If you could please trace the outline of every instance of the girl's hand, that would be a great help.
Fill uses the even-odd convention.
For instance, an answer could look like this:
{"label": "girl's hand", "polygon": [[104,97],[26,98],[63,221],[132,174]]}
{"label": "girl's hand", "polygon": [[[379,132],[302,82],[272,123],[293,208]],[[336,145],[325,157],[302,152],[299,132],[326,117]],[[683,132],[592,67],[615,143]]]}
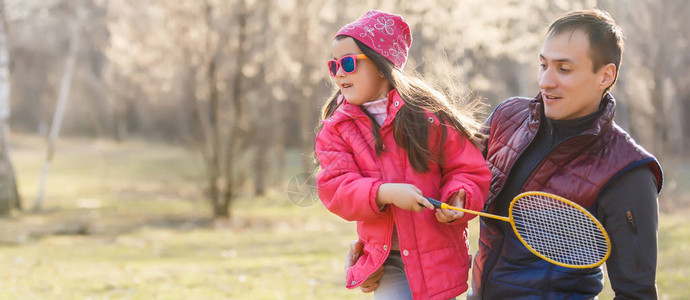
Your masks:
{"label": "girl's hand", "polygon": [[[447,209],[437,209],[435,215],[438,221],[444,223],[448,223],[454,221],[463,217],[465,213],[459,211]],[[464,208],[464,205],[466,193],[464,189],[459,190],[452,199],[448,204],[448,205],[461,208]]]}
{"label": "girl's hand", "polygon": [[376,202],[379,207],[382,207],[387,204],[393,204],[403,209],[418,212],[424,211],[424,207],[430,209],[434,209],[433,205],[423,197],[421,190],[411,184],[397,183],[384,183],[379,187],[377,195]]}

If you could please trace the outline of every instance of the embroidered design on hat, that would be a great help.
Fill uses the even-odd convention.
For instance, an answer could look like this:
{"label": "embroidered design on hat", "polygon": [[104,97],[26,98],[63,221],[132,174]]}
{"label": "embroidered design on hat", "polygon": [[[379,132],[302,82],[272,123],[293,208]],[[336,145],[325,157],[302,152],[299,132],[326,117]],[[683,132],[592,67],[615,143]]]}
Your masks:
{"label": "embroidered design on hat", "polygon": [[403,68],[407,60],[408,52],[412,42],[409,25],[401,16],[374,10],[368,12],[358,19],[342,27],[336,35],[347,35],[361,42],[383,56],[390,61],[399,69]]}

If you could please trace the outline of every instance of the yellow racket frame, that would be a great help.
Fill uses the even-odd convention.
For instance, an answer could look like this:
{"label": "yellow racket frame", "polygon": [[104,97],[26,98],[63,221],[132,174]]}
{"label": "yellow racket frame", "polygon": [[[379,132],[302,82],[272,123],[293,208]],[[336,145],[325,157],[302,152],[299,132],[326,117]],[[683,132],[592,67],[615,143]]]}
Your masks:
{"label": "yellow racket frame", "polygon": [[[440,203],[440,209],[450,209],[494,219],[509,222],[521,243],[531,252],[542,259],[559,266],[578,269],[581,269],[597,267],[604,263],[610,255],[611,251],[611,241],[606,231],[600,222],[594,216],[581,206],[574,202],[565,198],[549,193],[537,191],[529,191],[517,195],[511,202],[509,208],[509,217],[505,217],[487,213],[470,210],[451,206],[445,203]],[[577,209],[595,223],[605,238],[607,246],[607,251],[603,259],[595,263],[586,265],[577,265],[565,264],[551,259],[541,254],[531,247],[522,237],[516,227],[513,216],[513,207],[517,200],[529,196],[541,196],[555,199]]]}
{"label": "yellow racket frame", "polygon": [[[534,254],[543,259],[557,265],[565,267],[581,269],[597,267],[604,263],[610,255],[611,249],[611,241],[606,231],[601,223],[594,216],[581,206],[574,202],[560,196],[544,192],[534,191],[530,191],[518,195],[511,201],[509,209],[510,215],[509,221],[516,235],[524,246]],[[547,197],[555,199],[565,203],[568,205],[577,209],[589,218],[599,229],[605,238],[607,246],[607,251],[604,257],[599,261],[595,263],[587,265],[576,265],[564,264],[553,260],[540,254],[527,243],[526,242],[519,233],[515,225],[512,212],[513,211],[513,207],[517,200],[530,195]]]}

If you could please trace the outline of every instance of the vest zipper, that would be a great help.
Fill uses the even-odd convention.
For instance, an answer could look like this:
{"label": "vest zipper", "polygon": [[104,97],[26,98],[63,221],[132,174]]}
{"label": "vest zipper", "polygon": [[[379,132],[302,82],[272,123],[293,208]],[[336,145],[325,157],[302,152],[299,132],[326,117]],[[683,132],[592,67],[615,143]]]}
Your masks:
{"label": "vest zipper", "polygon": [[635,222],[634,221],[632,213],[630,210],[626,210],[626,218],[632,230],[633,234],[637,235],[637,231]]}

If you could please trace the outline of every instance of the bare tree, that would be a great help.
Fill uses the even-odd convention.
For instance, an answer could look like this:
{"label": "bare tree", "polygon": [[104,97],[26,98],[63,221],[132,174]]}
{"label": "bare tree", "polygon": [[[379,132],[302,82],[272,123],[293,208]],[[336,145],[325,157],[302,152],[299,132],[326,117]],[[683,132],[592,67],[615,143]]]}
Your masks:
{"label": "bare tree", "polygon": [[271,83],[267,75],[267,68],[274,48],[269,46],[272,36],[270,21],[271,4],[271,0],[264,0],[262,3],[261,14],[262,24],[261,28],[262,36],[257,42],[257,48],[262,50],[257,52],[262,54],[258,72],[256,78],[261,80],[255,84],[258,91],[258,100],[257,111],[255,121],[256,134],[254,138],[254,169],[253,173],[254,181],[254,195],[263,195],[266,189],[269,159],[269,154],[273,152],[271,143],[274,139],[273,129],[281,126],[275,119],[275,112],[272,107],[276,104],[270,92]]}
{"label": "bare tree", "polygon": [[58,137],[69,98],[70,89],[77,59],[77,56],[81,38],[81,31],[82,21],[85,16],[85,12],[82,7],[77,6],[76,11],[76,22],[72,24],[71,32],[70,47],[68,53],[63,76],[60,84],[60,88],[55,111],[49,133],[48,140],[46,158],[41,173],[39,183],[37,196],[33,208],[34,211],[39,211],[45,196],[45,186],[47,178],[56,149],[55,144]]}
{"label": "bare tree", "polygon": [[0,0],[0,97],[0,216],[7,216],[13,208],[17,209],[21,209],[21,204],[19,195],[17,189],[14,169],[10,159],[9,150],[7,143],[7,121],[10,115],[10,89],[9,52],[7,32],[7,23],[5,17],[5,5],[4,0]]}
{"label": "bare tree", "polygon": [[[204,18],[207,29],[206,46],[209,57],[205,76],[208,89],[208,106],[199,108],[205,142],[204,157],[206,162],[208,195],[212,205],[214,218],[227,219],[231,217],[231,204],[244,184],[247,175],[244,160],[244,153],[249,144],[249,138],[253,129],[247,125],[246,114],[243,67],[245,63],[249,11],[245,0],[239,0],[237,4],[233,6],[237,29],[237,46],[233,54],[235,58],[235,64],[229,77],[231,89],[229,94],[230,108],[226,110],[219,87],[222,81],[220,69],[223,65],[223,54],[228,43],[228,34],[221,29],[215,20],[215,7],[207,0],[204,6]],[[222,121],[229,116],[229,124]]]}
{"label": "bare tree", "polygon": [[244,183],[247,170],[243,165],[243,155],[248,146],[249,138],[253,133],[253,129],[246,125],[246,106],[244,105],[243,72],[247,50],[246,44],[248,39],[247,32],[248,28],[249,10],[245,0],[238,0],[239,4],[236,5],[237,13],[237,28],[238,32],[237,45],[234,55],[236,58],[235,68],[233,74],[232,90],[230,96],[232,104],[232,115],[227,148],[226,157],[225,192],[219,202],[220,205],[214,207],[214,215],[221,217],[230,217],[230,206],[233,199],[239,194],[240,188]]}
{"label": "bare tree", "polygon": [[[639,120],[651,129],[647,133],[648,137],[641,142],[659,156],[678,153],[682,153],[686,138],[683,132],[684,115],[682,111],[682,95],[685,88],[683,81],[688,79],[687,64],[690,60],[688,56],[688,35],[690,31],[686,17],[690,9],[690,4],[686,1],[672,0],[654,1],[642,0],[630,5],[619,5],[613,6],[620,14],[623,26],[627,33],[626,56],[622,71],[632,75],[623,74],[631,100],[636,102],[631,108],[631,119]],[[627,81],[634,81],[634,84],[627,84]],[[641,85],[647,90],[640,90]],[[642,130],[633,130],[634,133]]]}
{"label": "bare tree", "polygon": [[[113,36],[107,55],[123,79],[143,91],[136,95],[127,95],[127,107],[141,117],[139,127],[131,130],[142,132],[142,128],[174,127],[178,140],[189,141],[202,150],[207,174],[204,183],[216,217],[229,217],[232,204],[253,182],[254,194],[260,194],[273,183],[281,184],[289,165],[285,157],[296,152],[300,153],[299,172],[310,171],[314,168],[311,154],[318,109],[331,91],[323,61],[327,59],[332,37],[339,27],[363,14],[369,6],[402,14],[413,28],[414,40],[406,70],[422,72],[434,78],[454,74],[467,86],[495,104],[510,95],[532,95],[537,91],[536,81],[537,53],[549,22],[566,11],[598,5],[616,9],[620,0],[543,1],[539,0],[509,1],[503,0],[461,1],[439,0],[412,4],[398,0],[368,0],[361,6],[343,6],[332,0],[279,2],[268,0],[259,1],[181,0],[174,3],[164,0],[123,0],[109,2],[108,30]],[[675,66],[683,66],[686,60],[674,58],[670,73],[661,84],[667,87],[664,93],[684,94],[682,86],[687,80]],[[652,83],[652,77],[637,76],[651,70],[651,65],[629,63],[629,55],[624,73],[634,69],[644,71],[630,73]],[[618,89],[639,86],[622,75]],[[642,0],[633,3],[632,7],[643,10],[654,3]],[[620,8],[615,16],[618,21],[630,18]],[[675,49],[666,56],[688,57]],[[129,90],[131,85],[120,83],[121,88],[114,91]],[[682,19],[680,11],[668,17]],[[652,94],[645,85],[640,94]],[[263,181],[269,177],[280,178],[271,182]],[[687,43],[687,38],[679,39],[677,44]],[[619,103],[626,103],[626,97],[620,97]]]}

